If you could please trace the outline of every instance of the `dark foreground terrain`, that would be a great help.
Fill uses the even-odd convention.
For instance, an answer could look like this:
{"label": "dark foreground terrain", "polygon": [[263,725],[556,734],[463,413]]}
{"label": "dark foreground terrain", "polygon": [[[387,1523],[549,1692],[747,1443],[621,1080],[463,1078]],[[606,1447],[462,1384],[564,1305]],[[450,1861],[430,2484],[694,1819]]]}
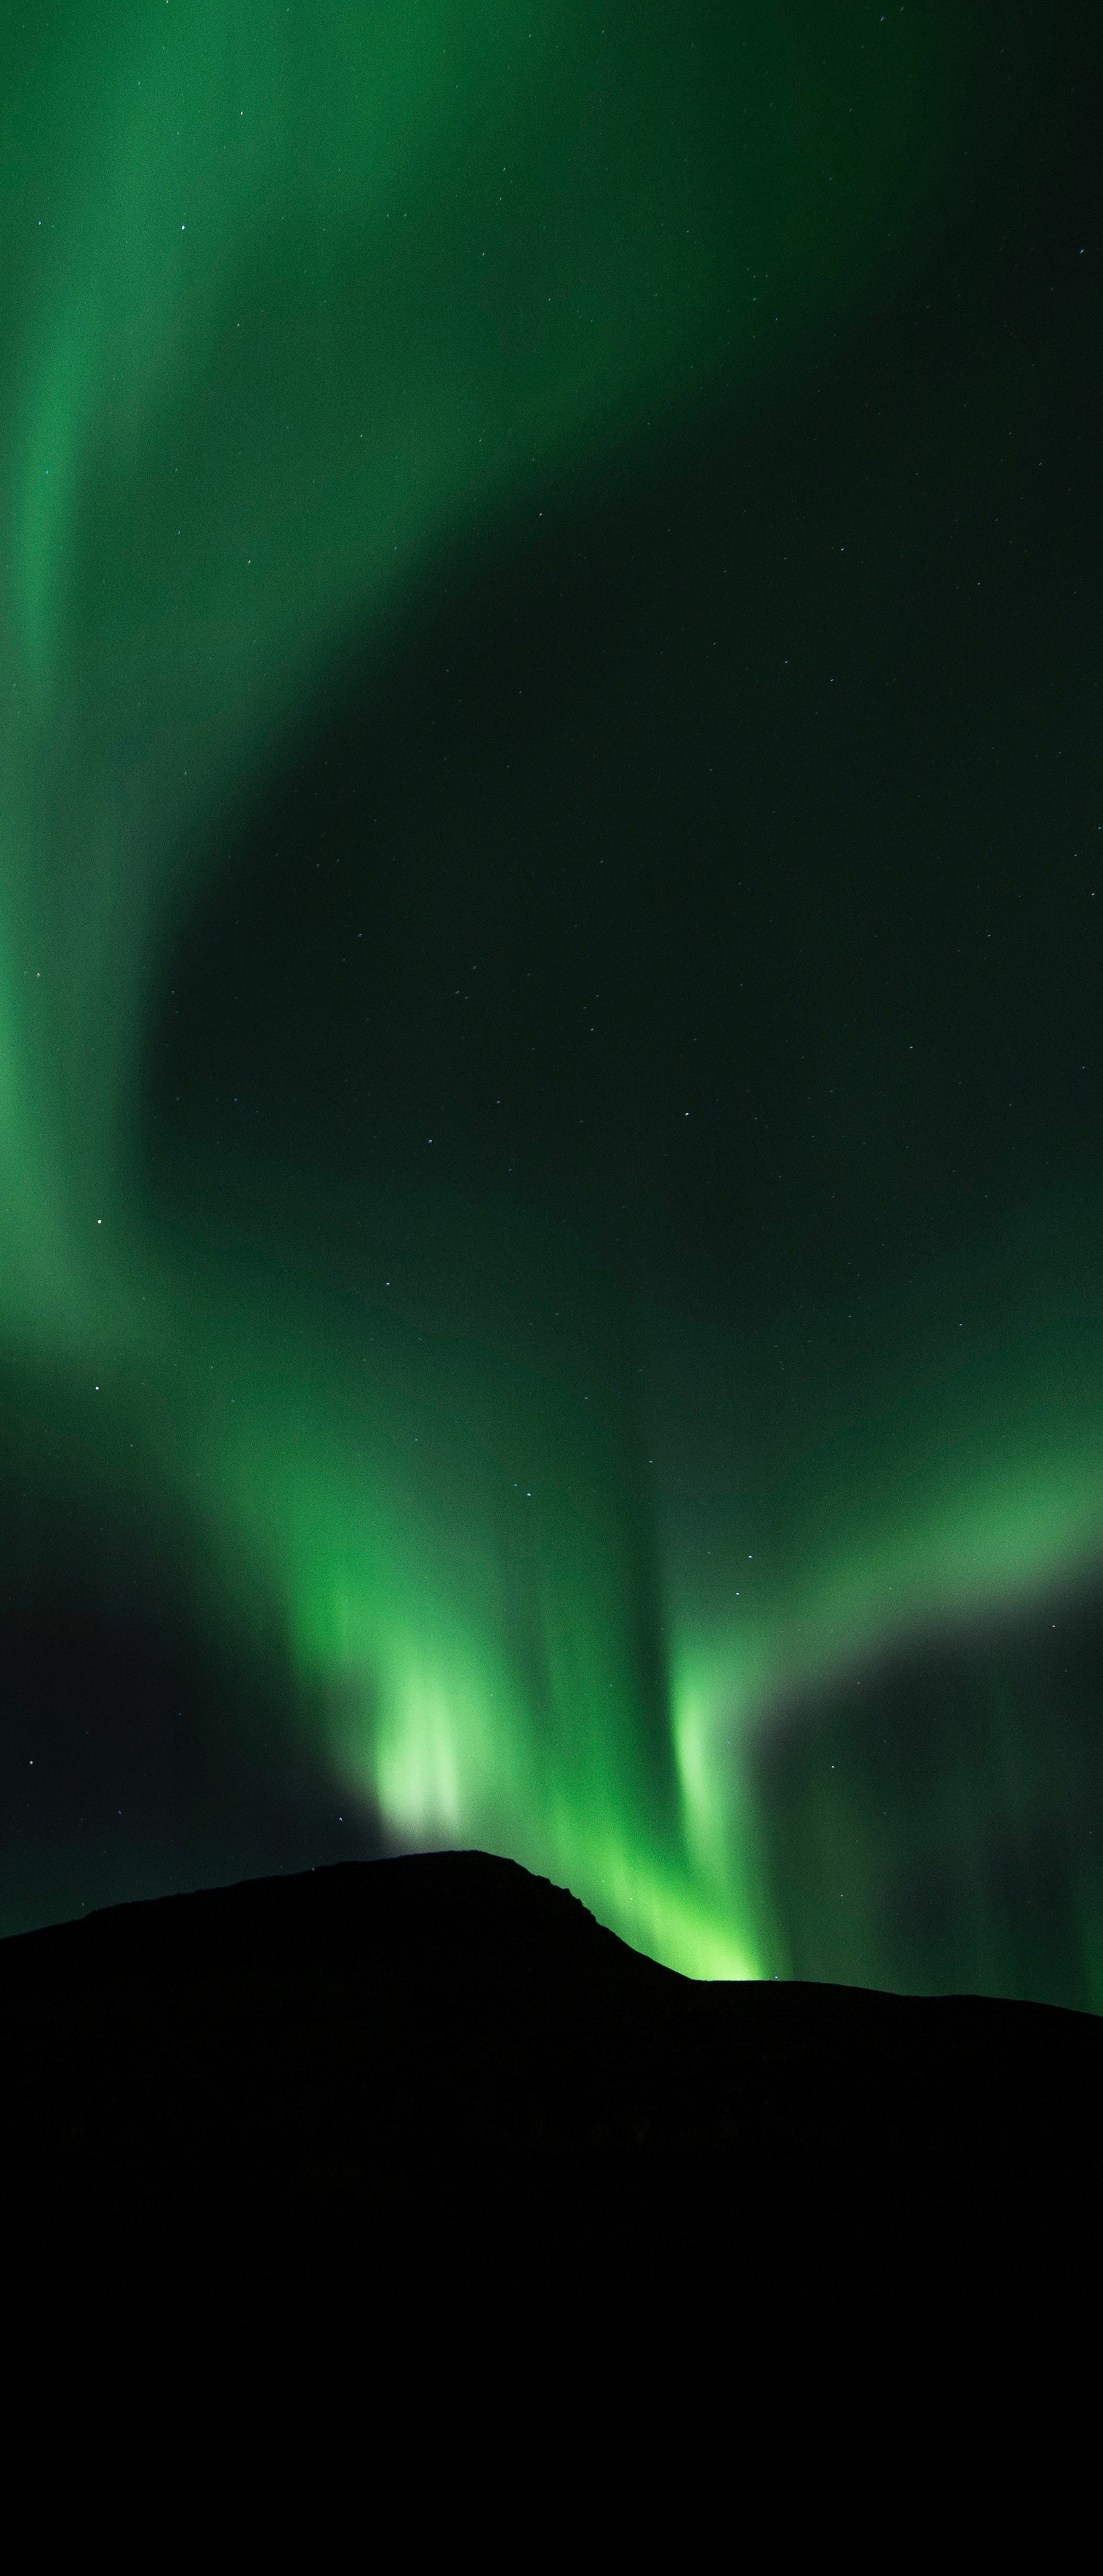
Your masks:
{"label": "dark foreground terrain", "polygon": [[813,1985],[711,1986],[688,1982],[629,1951],[568,1894],[498,1858],[459,1853],[342,1867],[115,1910],[0,1944],[3,2193],[7,2303],[29,2298],[39,2319],[153,2304],[160,2316],[288,2313],[317,2301],[370,2317],[499,2301],[532,2317],[656,2315],[671,2302],[737,2321],[741,2337],[810,2297],[828,2320],[846,2303],[935,2297],[1015,2305],[1047,2283],[1094,2307],[1103,2151],[1103,2026],[1067,2011],[968,1998],[930,2001]]}

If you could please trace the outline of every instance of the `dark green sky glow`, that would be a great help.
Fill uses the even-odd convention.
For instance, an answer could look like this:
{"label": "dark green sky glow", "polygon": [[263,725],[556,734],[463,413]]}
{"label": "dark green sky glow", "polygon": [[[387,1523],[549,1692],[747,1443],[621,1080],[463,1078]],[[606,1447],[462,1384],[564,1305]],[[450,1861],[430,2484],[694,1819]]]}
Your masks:
{"label": "dark green sky glow", "polygon": [[0,1925],[9,1930],[113,1896],[393,1844],[484,1843],[566,1882],[626,1937],[693,1974],[791,1973],[1103,2000],[1103,1053],[1099,1047],[1103,832],[1099,689],[1100,41],[1092,11],[1059,6],[518,5],[518,0],[61,0],[2,30],[3,865],[0,874],[0,1541],[9,1682],[0,1759]]}

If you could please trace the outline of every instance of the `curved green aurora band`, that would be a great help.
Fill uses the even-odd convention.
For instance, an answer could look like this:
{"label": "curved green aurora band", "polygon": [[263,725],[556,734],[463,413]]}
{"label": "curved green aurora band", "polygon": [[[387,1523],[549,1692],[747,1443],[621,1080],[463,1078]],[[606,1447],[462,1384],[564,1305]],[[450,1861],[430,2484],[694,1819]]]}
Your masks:
{"label": "curved green aurora band", "polygon": [[[314,1284],[171,1249],[144,1206],[132,1106],[149,980],[226,815],[348,639],[387,635],[437,554],[633,440],[640,425],[703,405],[715,380],[744,385],[747,409],[919,222],[945,176],[972,42],[968,13],[801,6],[416,0],[64,0],[3,28],[3,856],[0,925],[0,1293],[5,1341],[87,1425],[108,1482],[151,1467],[202,1526],[213,1588],[277,1596],[311,1708],[324,1707],[334,1771],[375,1799],[397,1838],[487,1843],[567,1882],[626,1937],[692,1974],[760,1974],[776,1961],[740,1749],[775,1700],[880,1645],[1046,1587],[1096,1558],[1103,1524],[1103,1331],[1089,1299],[1071,1324],[1050,1257],[1008,1273],[1001,1239],[921,1317],[886,1316],[857,1361],[793,1350],[800,1391],[755,1438],[772,1463],[746,1502],[746,1584],[710,1583],[669,1491],[655,1503],[656,1584],[668,1666],[665,1705],[644,1707],[626,1600],[637,1579],[597,1388],[557,1378],[555,1356],[417,1330],[373,1287],[370,1367],[343,1299]],[[524,1531],[502,1515],[523,1481]]]}

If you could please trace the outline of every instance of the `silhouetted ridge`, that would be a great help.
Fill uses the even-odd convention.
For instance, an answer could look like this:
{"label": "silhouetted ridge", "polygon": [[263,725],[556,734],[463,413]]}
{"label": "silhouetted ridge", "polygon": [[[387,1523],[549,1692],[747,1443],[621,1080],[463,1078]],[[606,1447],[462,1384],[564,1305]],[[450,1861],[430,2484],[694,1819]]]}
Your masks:
{"label": "silhouetted ridge", "polygon": [[68,1923],[0,1942],[0,1999],[26,1978],[87,1979],[114,1969],[188,1974],[249,1959],[275,1972],[311,1961],[338,1968],[371,1949],[382,1954],[396,1944],[421,1948],[445,1941],[451,1952],[502,1948],[514,1963],[618,1956],[622,1964],[636,1958],[567,1890],[532,1875],[511,1860],[478,1852],[455,1851],[325,1867],[313,1871],[115,1906]]}
{"label": "silhouetted ridge", "polygon": [[[636,1955],[565,1891],[484,1853],[451,1853],[341,1867],[122,1908],[0,1944],[0,2189],[19,2217],[25,2297],[322,2299],[340,2282],[381,2309],[452,2286],[463,2296],[585,2301],[678,2296],[776,2304],[819,2279],[834,2297],[967,2278],[996,2282],[1062,2272],[1093,2280],[1103,2107],[1103,2026],[1069,2011],[967,1998],[933,2001],[821,1986],[695,1984]],[[8,2287],[20,2296],[19,2248]]]}

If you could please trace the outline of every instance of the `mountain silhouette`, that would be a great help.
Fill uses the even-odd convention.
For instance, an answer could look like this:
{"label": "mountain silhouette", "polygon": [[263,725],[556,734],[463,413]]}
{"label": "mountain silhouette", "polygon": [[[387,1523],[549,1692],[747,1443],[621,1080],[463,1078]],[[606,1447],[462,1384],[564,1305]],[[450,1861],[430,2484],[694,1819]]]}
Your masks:
{"label": "mountain silhouette", "polygon": [[0,1944],[0,2030],[6,2074],[0,2176],[12,2226],[8,2295],[162,2313],[237,2301],[252,2315],[362,2299],[375,2319],[430,2302],[498,2301],[533,2317],[735,2301],[744,2324],[820,2287],[847,2300],[972,2281],[989,2306],[994,2285],[1072,2277],[1091,2295],[1103,2101],[1103,2032],[1095,2019],[1059,2009],[971,1997],[926,1999],[799,1983],[707,1984],[686,1980],[628,1949],[567,1892],[483,1852],[448,1852],[357,1864],[122,1907]]}

